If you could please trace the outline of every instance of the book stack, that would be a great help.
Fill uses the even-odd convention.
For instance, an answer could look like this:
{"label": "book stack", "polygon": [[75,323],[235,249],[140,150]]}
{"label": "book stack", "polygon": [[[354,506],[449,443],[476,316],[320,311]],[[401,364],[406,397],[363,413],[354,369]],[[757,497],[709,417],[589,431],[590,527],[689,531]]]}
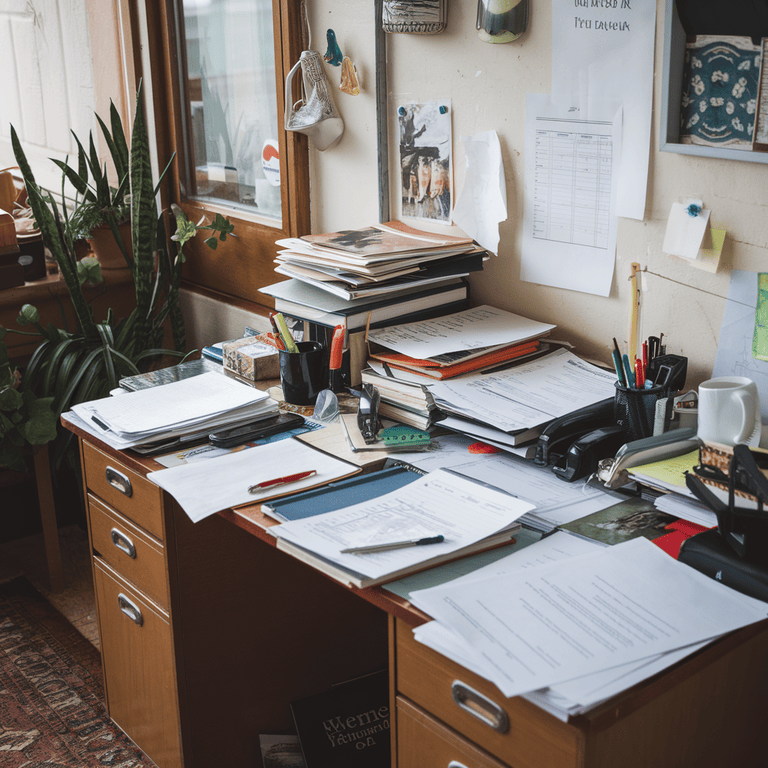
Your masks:
{"label": "book stack", "polygon": [[398,295],[403,289],[438,285],[451,278],[466,277],[470,272],[482,270],[484,259],[488,258],[487,252],[475,245],[471,238],[433,234],[414,229],[396,221],[360,229],[277,240],[283,248],[275,259],[277,272],[349,301]]}

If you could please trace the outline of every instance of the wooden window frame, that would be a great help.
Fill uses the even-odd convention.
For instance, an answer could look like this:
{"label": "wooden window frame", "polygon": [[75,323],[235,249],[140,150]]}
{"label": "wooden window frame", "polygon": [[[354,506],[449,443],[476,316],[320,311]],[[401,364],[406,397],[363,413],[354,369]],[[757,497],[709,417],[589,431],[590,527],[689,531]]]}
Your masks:
{"label": "wooden window frame", "polygon": [[[222,213],[233,222],[237,236],[211,251],[199,236],[185,246],[186,261],[183,272],[183,284],[185,288],[264,314],[274,301],[258,292],[258,288],[276,281],[274,272],[275,240],[309,233],[310,227],[308,139],[300,133],[284,131],[284,84],[287,73],[298,59],[304,47],[301,4],[292,0],[272,0],[275,47],[276,83],[281,184],[282,221],[279,227],[263,224],[241,210],[198,200],[185,199],[182,188],[183,179],[179,162],[173,162],[161,189],[162,203],[166,211],[171,203],[179,204],[190,220],[197,221],[204,215],[210,220],[215,213]],[[178,72],[184,70],[184,48],[177,46],[180,28],[177,15],[180,0],[137,0],[144,7],[155,125],[158,165],[163,169],[174,152],[181,158],[185,146],[184,123],[180,116],[183,105]],[[131,3],[131,23],[134,45],[133,56],[137,80],[143,75],[139,11],[135,3]]]}

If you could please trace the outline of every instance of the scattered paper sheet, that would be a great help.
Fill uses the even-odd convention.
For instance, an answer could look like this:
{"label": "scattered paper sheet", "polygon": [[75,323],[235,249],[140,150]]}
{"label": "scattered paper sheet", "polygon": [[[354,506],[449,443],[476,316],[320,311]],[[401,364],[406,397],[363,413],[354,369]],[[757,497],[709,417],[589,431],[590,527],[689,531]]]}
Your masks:
{"label": "scattered paper sheet", "polygon": [[[257,503],[289,493],[295,493],[354,474],[360,469],[292,438],[273,443],[233,452],[201,462],[196,462],[148,473],[147,478],[171,494],[192,520],[196,522],[219,511],[250,503]],[[251,494],[247,488],[258,483],[310,470],[314,470],[317,474],[294,483],[270,487]]]}
{"label": "scattered paper sheet", "polygon": [[451,588],[448,595],[432,600],[422,592],[420,602],[430,615],[464,638],[482,658],[481,665],[494,669],[494,681],[506,696],[514,696],[643,659],[709,639],[763,619],[768,615],[768,604],[741,596],[706,576],[674,560],[642,537],[583,556],[519,572],[503,578],[475,579]]}
{"label": "scattered paper sheet", "polygon": [[371,330],[368,335],[369,340],[405,355],[419,359],[429,358],[448,353],[520,342],[540,336],[556,327],[552,324],[542,323],[487,305],[433,319]]}
{"label": "scattered paper sheet", "polygon": [[768,421],[768,362],[755,358],[753,354],[753,340],[755,328],[758,293],[758,273],[732,269],[727,299],[721,326],[716,357],[712,373],[712,377],[727,376],[744,376],[754,381],[757,385],[760,400],[761,418],[764,423]]}
{"label": "scattered paper sheet", "polygon": [[453,212],[453,222],[484,248],[494,254],[498,254],[499,234],[499,223],[507,219],[506,185],[500,145],[497,133],[493,130],[462,138],[465,152],[466,169],[464,183]]}
{"label": "scattered paper sheet", "polygon": [[644,216],[649,166],[654,67],[656,4],[650,2],[640,3],[629,0],[614,0],[589,3],[585,0],[553,0],[551,12],[552,20],[552,92],[557,102],[576,109],[577,117],[590,120],[595,118],[595,109],[619,104],[623,107],[622,152],[618,170],[617,215],[642,220]]}
{"label": "scattered paper sheet", "polygon": [[609,296],[614,269],[617,229],[616,200],[618,176],[615,169],[621,154],[620,130],[621,126],[620,112],[613,120],[581,120],[563,113],[546,95],[528,94],[526,100],[526,139],[524,224],[520,280],[604,296]]}
{"label": "scattered paper sheet", "polygon": [[[288,522],[270,529],[271,533],[365,576],[377,578],[428,559],[453,552],[483,539],[508,527],[521,515],[531,509],[531,505],[513,498],[498,490],[480,485],[460,476],[444,470],[438,470],[377,499],[313,517]],[[363,555],[341,554],[343,548],[425,537],[444,535],[446,541],[422,547],[413,547]]]}
{"label": "scattered paper sheet", "polygon": [[511,432],[517,429],[526,429],[539,425],[577,409],[614,396],[615,373],[603,370],[581,360],[570,352],[561,349],[538,359],[512,368],[489,373],[469,375],[431,385],[430,389],[438,404],[449,403],[452,410],[460,410],[469,417]]}
{"label": "scattered paper sheet", "polygon": [[666,228],[662,249],[664,253],[684,258],[691,261],[696,259],[706,234],[710,216],[710,210],[702,208],[696,215],[689,215],[689,205],[682,203],[673,203],[671,209]]}

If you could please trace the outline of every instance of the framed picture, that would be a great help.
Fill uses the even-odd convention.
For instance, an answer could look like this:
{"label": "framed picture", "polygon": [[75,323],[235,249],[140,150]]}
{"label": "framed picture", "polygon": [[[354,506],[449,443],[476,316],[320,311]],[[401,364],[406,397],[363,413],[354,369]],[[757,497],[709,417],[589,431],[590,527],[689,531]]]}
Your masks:
{"label": "framed picture", "polygon": [[766,52],[768,52],[768,38],[762,38],[762,63],[759,81],[757,106],[755,117],[755,126],[752,149],[755,151],[768,152],[768,75],[765,64],[766,60]]}

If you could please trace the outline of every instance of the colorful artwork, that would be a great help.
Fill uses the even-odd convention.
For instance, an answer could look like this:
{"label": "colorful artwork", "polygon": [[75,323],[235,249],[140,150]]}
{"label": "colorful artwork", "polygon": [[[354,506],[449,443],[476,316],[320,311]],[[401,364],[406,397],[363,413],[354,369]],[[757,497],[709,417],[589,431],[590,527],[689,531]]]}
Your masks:
{"label": "colorful artwork", "polygon": [[400,141],[400,157],[402,180],[402,216],[449,223],[452,209],[451,128],[450,102],[411,103],[399,107],[398,114]]}
{"label": "colorful artwork", "polygon": [[686,45],[681,116],[680,140],[687,143],[751,150],[756,113],[762,47],[752,43],[749,37],[724,36],[697,36],[695,41]]}

